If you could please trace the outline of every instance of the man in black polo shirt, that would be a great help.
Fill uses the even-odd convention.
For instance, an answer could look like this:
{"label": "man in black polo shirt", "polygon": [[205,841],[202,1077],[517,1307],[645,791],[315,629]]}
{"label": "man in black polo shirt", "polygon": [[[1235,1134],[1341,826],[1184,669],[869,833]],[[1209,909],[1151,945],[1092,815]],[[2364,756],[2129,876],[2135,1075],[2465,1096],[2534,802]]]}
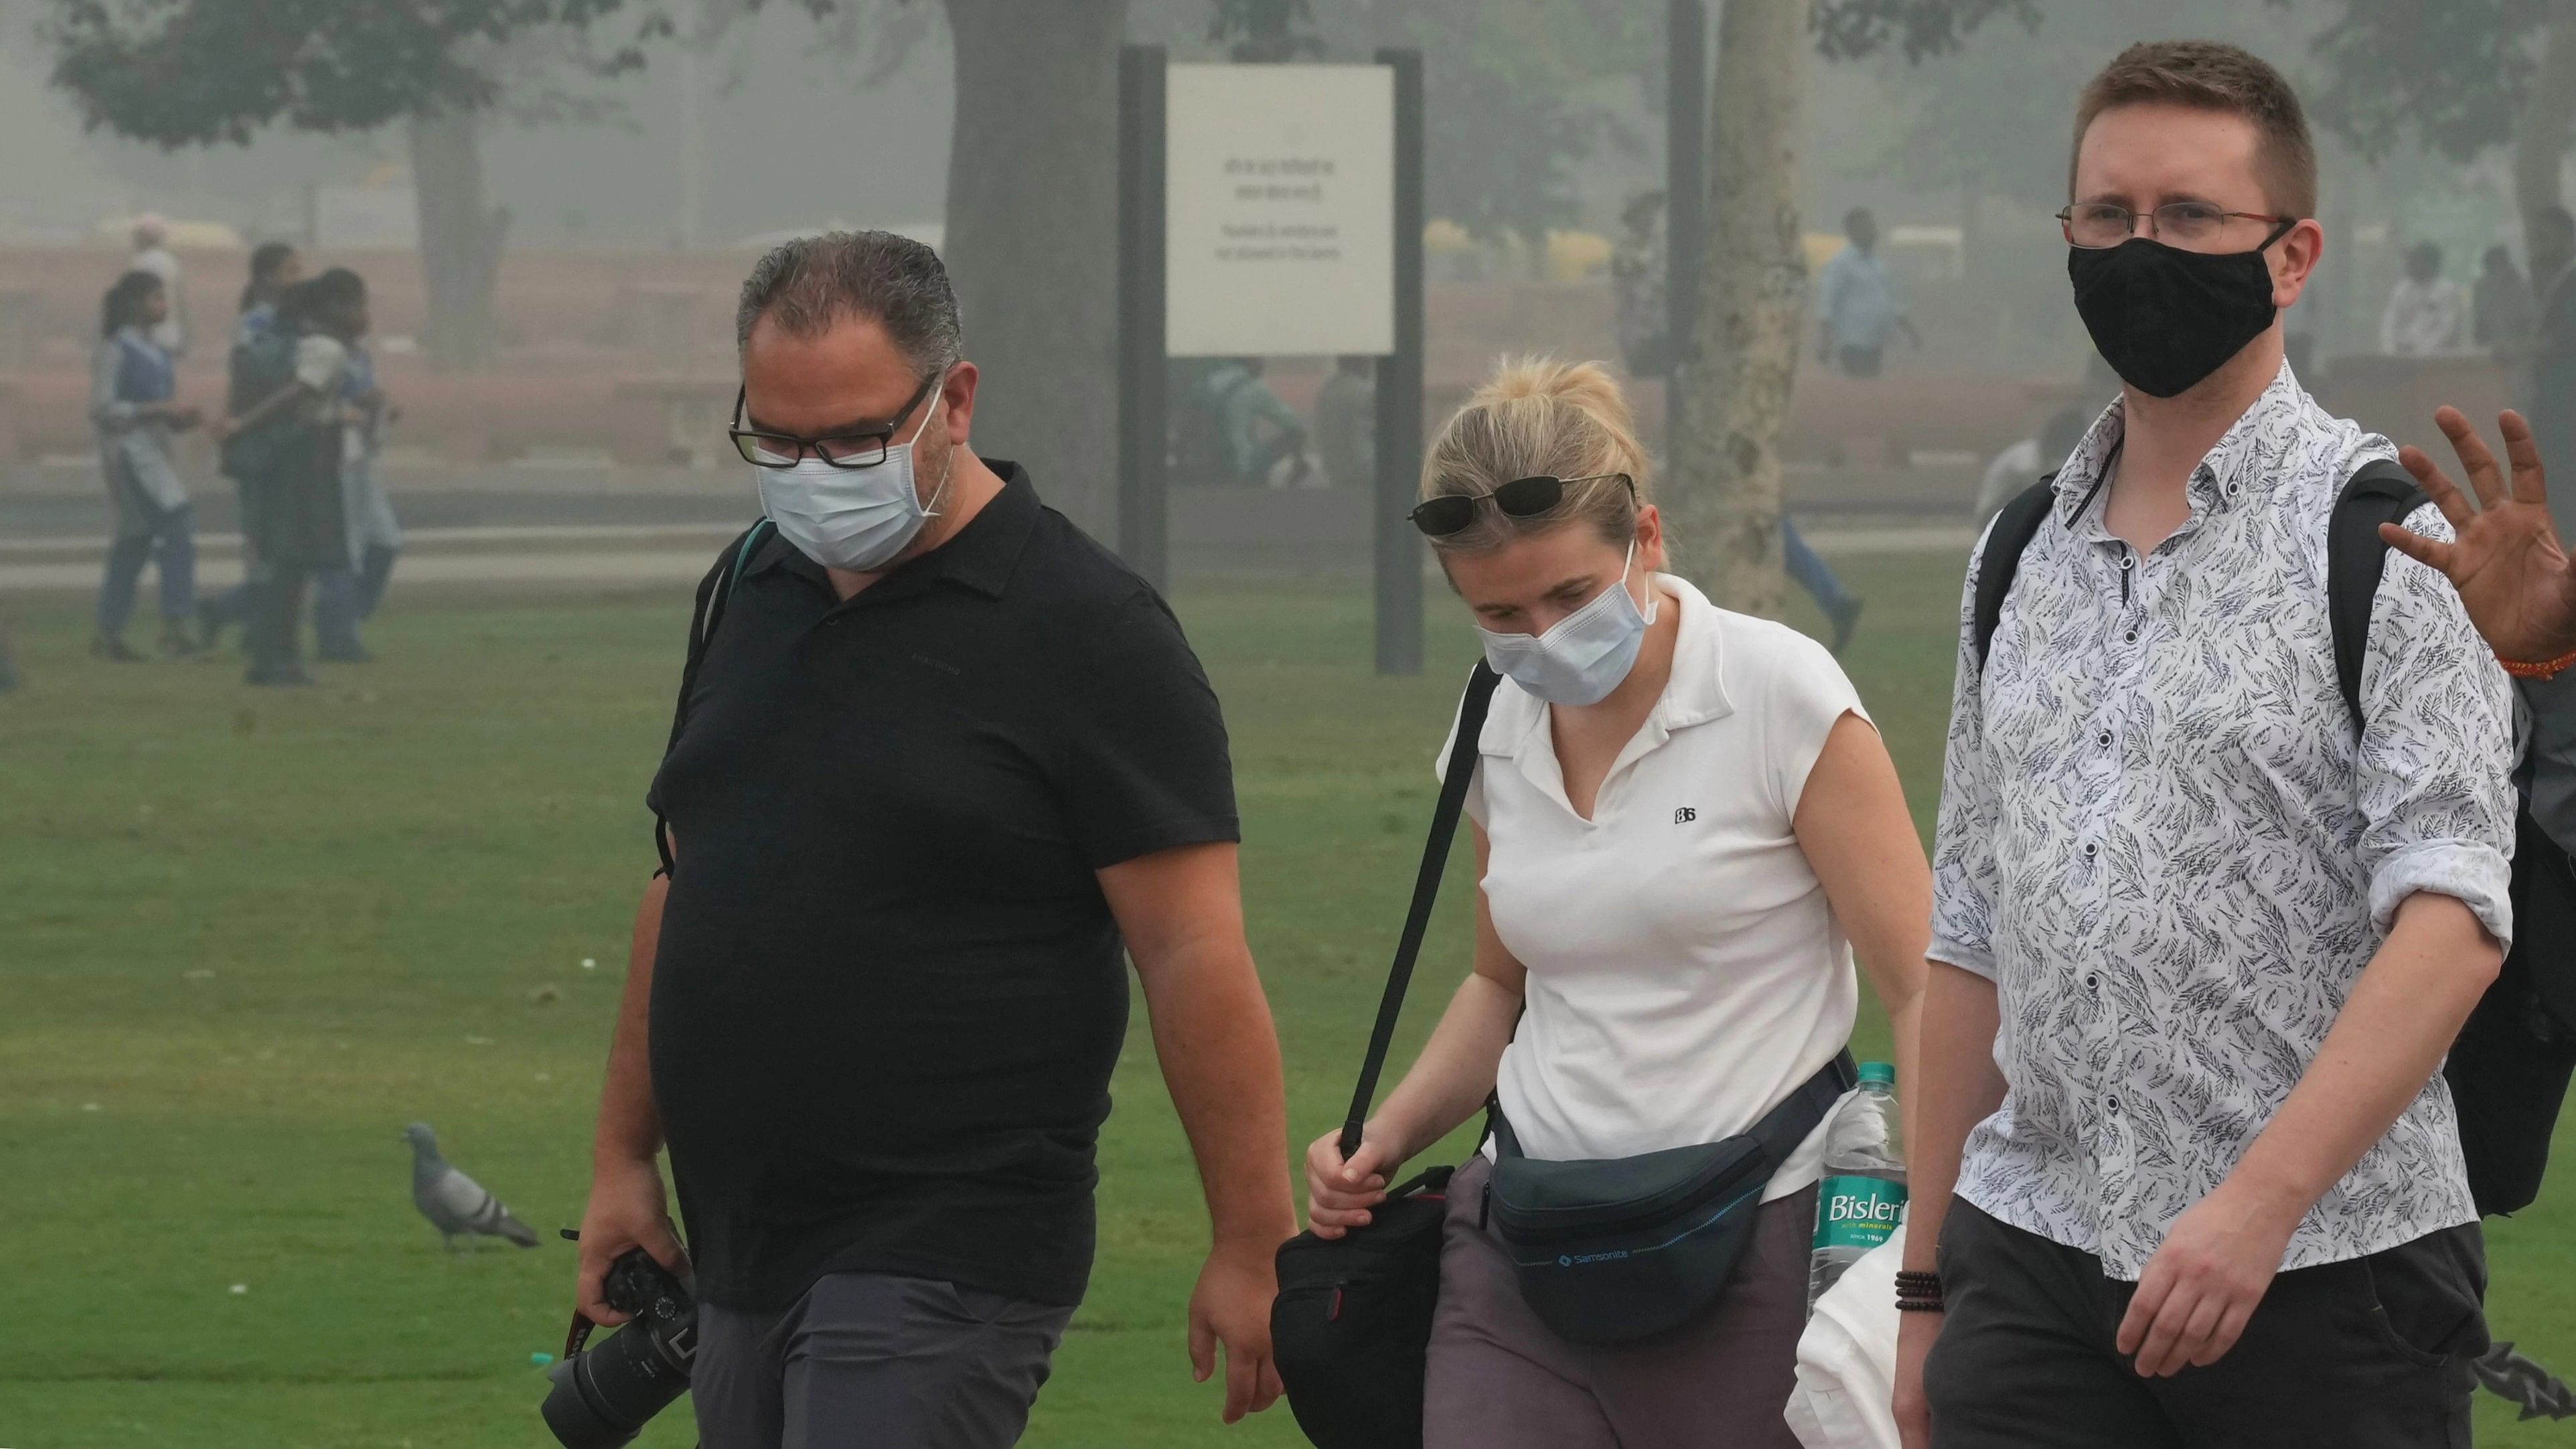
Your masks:
{"label": "man in black polo shirt", "polygon": [[586,1314],[613,1322],[598,1293],[605,1264],[634,1245],[680,1265],[654,1156],[666,1136],[703,1307],[694,1399],[707,1449],[981,1449],[1015,1442],[1090,1271],[1095,1147],[1128,1014],[1122,954],[1135,960],[1163,1069],[1204,1182],[1214,1241],[1189,1307],[1190,1357],[1203,1380],[1225,1346],[1227,1422],[1276,1399],[1267,1332],[1274,1248],[1292,1232],[1279,1050],[1242,930],[1228,748],[1217,701],[1167,607],[1150,587],[1039,500],[1024,469],[967,448],[977,388],[943,266],[925,246],[880,232],[792,241],[754,269],[737,314],[745,394],[733,427],[774,526],[753,539],[688,694],[649,803],[669,825],[674,866],[644,896],[601,1109],[578,1295]]}

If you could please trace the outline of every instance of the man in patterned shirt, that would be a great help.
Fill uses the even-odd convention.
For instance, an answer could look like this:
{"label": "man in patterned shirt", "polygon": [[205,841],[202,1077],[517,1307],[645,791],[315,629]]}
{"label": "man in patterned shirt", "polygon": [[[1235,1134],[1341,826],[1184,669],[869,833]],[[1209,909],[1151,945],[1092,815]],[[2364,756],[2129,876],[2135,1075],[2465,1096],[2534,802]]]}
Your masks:
{"label": "man in patterned shirt", "polygon": [[[2509,943],[2513,717],[2508,682],[2441,573],[2392,556],[2375,600],[2356,722],[2338,689],[2325,590],[2328,517],[2347,479],[2394,448],[2315,404],[2286,365],[2279,311],[2296,301],[2320,255],[2314,153],[2297,99],[2276,70],[2232,46],[2178,41],[2130,48],[2084,90],[2064,221],[2078,313],[2125,387],[2064,463],[1986,648],[1965,616],[1935,860],[1936,903],[1923,1050],[1897,1407],[1912,1446],[2466,1446],[2470,1358],[2485,1348],[2483,1253],[2440,1062]],[[2450,530],[2429,505],[2407,522],[2438,541]]]}

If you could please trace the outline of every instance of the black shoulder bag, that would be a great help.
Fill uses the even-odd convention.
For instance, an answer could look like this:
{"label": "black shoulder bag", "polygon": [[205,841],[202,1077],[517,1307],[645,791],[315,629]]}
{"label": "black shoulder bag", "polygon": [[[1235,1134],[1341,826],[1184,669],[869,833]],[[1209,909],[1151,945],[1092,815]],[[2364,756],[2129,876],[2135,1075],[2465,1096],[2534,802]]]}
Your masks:
{"label": "black shoulder bag", "polygon": [[[1318,1449],[1420,1449],[1427,1348],[1438,1291],[1439,1263],[1452,1167],[1441,1165],[1398,1185],[1371,1212],[1371,1223],[1332,1240],[1303,1232],[1280,1248],[1276,1260],[1278,1291],[1271,1314],[1274,1361],[1299,1426]],[[1499,676],[1480,661],[1467,685],[1415,888],[1339,1145],[1345,1157],[1355,1154],[1443,875],[1464,798],[1478,765],[1478,741]]]}

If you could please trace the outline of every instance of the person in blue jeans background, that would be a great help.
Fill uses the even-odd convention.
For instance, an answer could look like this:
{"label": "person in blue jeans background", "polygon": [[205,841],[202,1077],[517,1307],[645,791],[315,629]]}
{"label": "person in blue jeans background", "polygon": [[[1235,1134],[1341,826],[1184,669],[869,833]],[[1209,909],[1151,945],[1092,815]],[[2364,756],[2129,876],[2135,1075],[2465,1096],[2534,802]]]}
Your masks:
{"label": "person in blue jeans background", "polygon": [[92,655],[125,663],[145,657],[123,641],[144,567],[157,559],[163,620],[162,653],[179,658],[200,652],[188,626],[196,607],[192,503],[172,459],[173,434],[198,424],[198,409],[177,402],[172,355],[153,339],[153,331],[170,313],[165,283],[149,272],[126,272],[105,294],[102,305],[102,340],[94,352],[89,407],[105,482],[115,514],[114,535],[106,558]]}
{"label": "person in blue jeans background", "polygon": [[1806,543],[1792,519],[1784,515],[1781,521],[1785,565],[1790,578],[1812,597],[1832,627],[1831,653],[1839,655],[1854,635],[1864,602],[1849,592],[1826,562]]}

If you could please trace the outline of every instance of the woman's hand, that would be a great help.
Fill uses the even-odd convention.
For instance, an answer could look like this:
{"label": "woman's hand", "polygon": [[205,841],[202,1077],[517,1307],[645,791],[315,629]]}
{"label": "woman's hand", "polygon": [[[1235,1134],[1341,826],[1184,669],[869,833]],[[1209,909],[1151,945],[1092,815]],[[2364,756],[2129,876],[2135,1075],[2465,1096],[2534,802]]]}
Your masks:
{"label": "woman's hand", "polygon": [[1385,1145],[1390,1139],[1382,1132],[1368,1134],[1357,1151],[1346,1162],[1340,1149],[1338,1128],[1317,1139],[1306,1153],[1306,1176],[1309,1193],[1309,1225],[1318,1238],[1337,1239],[1352,1228],[1366,1226],[1372,1219],[1368,1209],[1385,1199],[1389,1169],[1401,1165],[1401,1157],[1392,1159]]}

